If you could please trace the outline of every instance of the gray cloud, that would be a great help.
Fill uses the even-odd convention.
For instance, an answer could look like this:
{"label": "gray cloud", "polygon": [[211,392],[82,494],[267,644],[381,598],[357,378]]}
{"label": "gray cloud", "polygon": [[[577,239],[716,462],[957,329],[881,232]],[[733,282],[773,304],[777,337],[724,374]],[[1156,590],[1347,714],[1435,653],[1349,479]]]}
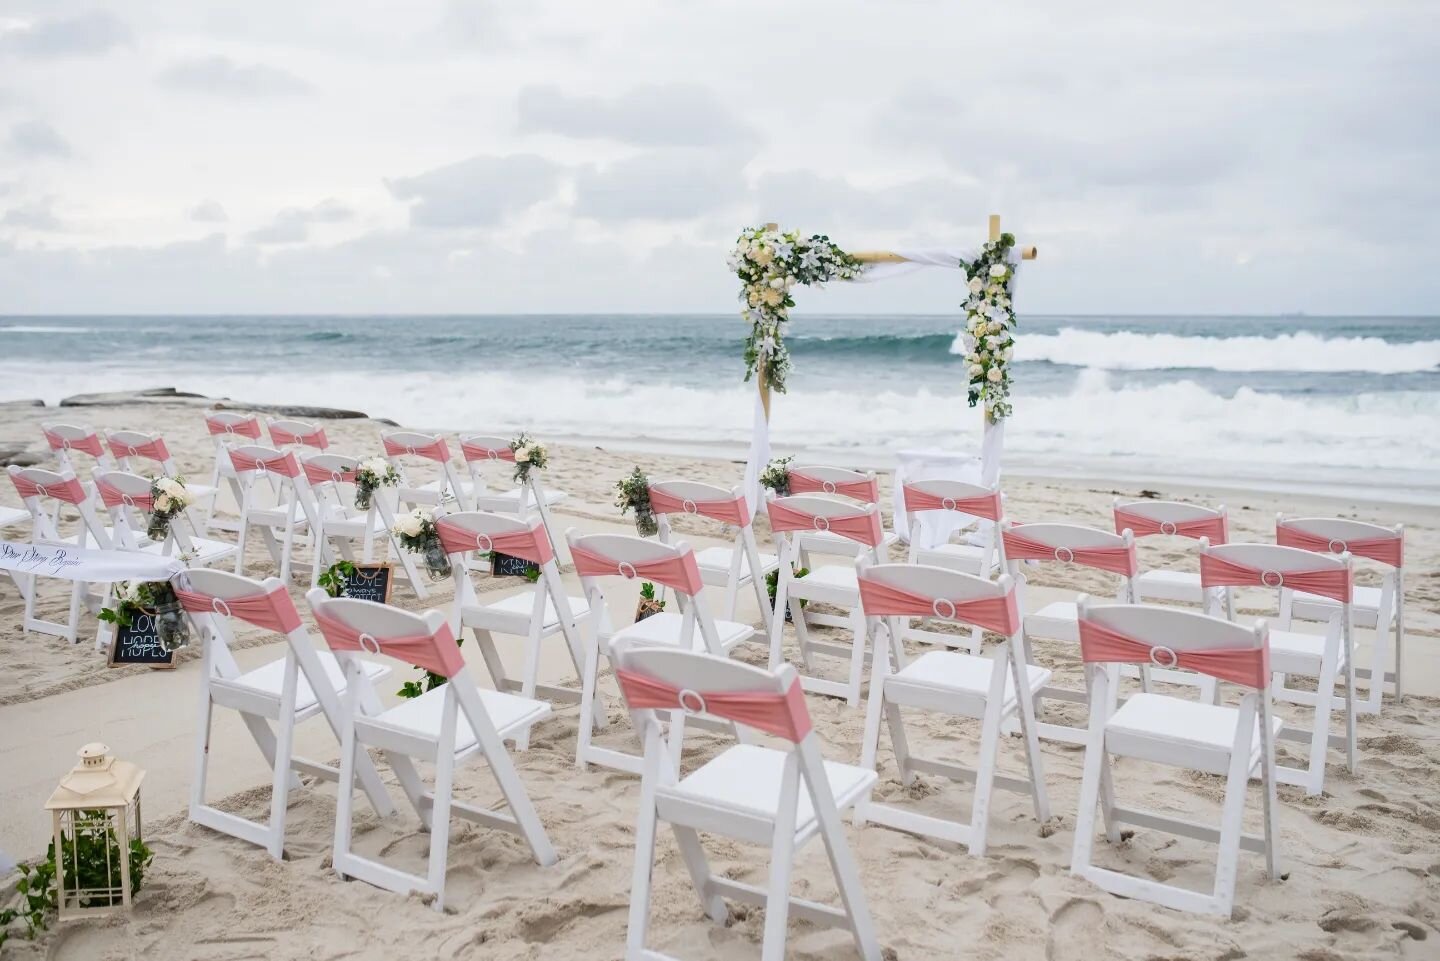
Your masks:
{"label": "gray cloud", "polygon": [[50,157],[66,157],[72,153],[69,143],[49,124],[38,120],[18,122],[11,127],[6,143],[11,151],[24,158],[40,159]]}
{"label": "gray cloud", "polygon": [[741,173],[743,162],[722,152],[691,150],[667,150],[651,152],[616,162],[602,169],[586,168],[576,176],[576,214],[600,221],[662,220],[691,220],[743,200],[746,194],[746,186]]}
{"label": "gray cloud", "polygon": [[352,218],[354,212],[334,198],[323,201],[311,208],[287,208],[281,211],[271,223],[246,235],[247,242],[260,245],[301,243],[309,239],[309,229],[312,224],[344,222]]}
{"label": "gray cloud", "polygon": [[603,138],[644,146],[706,146],[728,144],[751,144],[758,139],[757,133],[720,101],[714,91],[699,85],[678,83],[637,87],[613,99],[582,95],[570,96],[556,86],[533,86],[522,89],[517,103],[519,128],[523,131],[546,132],[578,138]]}
{"label": "gray cloud", "polygon": [[437,29],[443,40],[449,45],[460,48],[490,50],[503,46],[506,40],[501,5],[493,0],[451,0]]}
{"label": "gray cloud", "polygon": [[48,197],[17,205],[7,210],[0,218],[0,225],[43,231],[58,231],[63,229],[62,222],[53,210],[54,197]]}
{"label": "gray cloud", "polygon": [[285,70],[260,64],[239,64],[223,55],[178,62],[161,73],[159,79],[162,84],[177,89],[226,96],[259,98],[302,94],[311,90],[310,84]]}
{"label": "gray cloud", "polygon": [[861,188],[841,178],[825,177],[802,169],[761,175],[753,190],[762,219],[809,231],[825,233],[838,238],[849,228],[911,230],[919,224],[932,223],[950,224],[965,219],[968,212],[978,209],[985,199],[979,187],[938,177],[924,178],[876,189]]}
{"label": "gray cloud", "polygon": [[410,211],[410,223],[415,226],[449,228],[493,226],[511,215],[555,196],[563,168],[537,155],[477,156],[414,176],[386,181],[391,192],[398,200],[413,201]]}
{"label": "gray cloud", "polygon": [[191,221],[206,223],[222,223],[228,221],[228,216],[222,205],[213,199],[208,199],[201,202],[189,210],[187,216]]}
{"label": "gray cloud", "polygon": [[111,14],[101,11],[93,11],[68,18],[36,22],[24,28],[13,30],[0,37],[0,53],[11,53],[32,59],[50,59],[101,55],[116,47],[129,43],[132,36],[127,26]]}

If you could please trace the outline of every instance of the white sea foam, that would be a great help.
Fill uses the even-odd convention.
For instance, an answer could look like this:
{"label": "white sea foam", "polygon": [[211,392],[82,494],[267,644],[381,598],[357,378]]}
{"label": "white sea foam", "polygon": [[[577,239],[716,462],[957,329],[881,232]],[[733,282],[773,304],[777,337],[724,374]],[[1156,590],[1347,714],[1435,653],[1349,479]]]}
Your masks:
{"label": "white sea foam", "polygon": [[[1428,371],[1440,368],[1440,339],[1399,344],[1376,337],[1326,337],[1307,331],[1269,336],[1212,337],[1126,331],[1103,332],[1066,327],[1053,334],[1027,333],[1016,340],[1016,359],[1113,370],[1207,369],[1242,372],[1277,371],[1394,373]],[[963,352],[958,337],[950,352]]]}
{"label": "white sea foam", "polygon": [[90,327],[64,326],[55,325],[0,325],[0,334],[9,333],[83,334],[100,332],[100,328]]}

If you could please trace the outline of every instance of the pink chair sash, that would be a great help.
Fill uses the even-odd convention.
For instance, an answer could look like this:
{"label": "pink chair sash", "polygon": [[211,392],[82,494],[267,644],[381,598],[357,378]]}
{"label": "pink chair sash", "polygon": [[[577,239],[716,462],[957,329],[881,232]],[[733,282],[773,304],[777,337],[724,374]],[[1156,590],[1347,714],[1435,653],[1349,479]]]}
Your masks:
{"label": "pink chair sash", "polygon": [[301,620],[289,593],[284,589],[232,598],[223,598],[175,586],[174,590],[183,608],[193,614],[216,614],[235,617],[257,627],[287,635],[301,626]]}
{"label": "pink chair sash", "polygon": [[294,444],[325,450],[329,445],[324,429],[319,427],[313,432],[305,434],[296,434],[272,424],[269,429],[272,440],[275,445]]}
{"label": "pink chair sash", "polygon": [[233,423],[224,423],[210,417],[206,418],[207,431],[212,435],[237,435],[256,440],[261,439],[261,429],[258,419],[253,416],[244,420]]}
{"label": "pink chair sash", "polygon": [[261,471],[277,473],[292,478],[300,476],[302,472],[293,452],[285,452],[277,456],[256,458],[232,449],[227,452],[235,469],[240,472]]}
{"label": "pink chair sash", "polygon": [[800,684],[796,680],[784,693],[762,692],[702,692],[677,688],[667,683],[639,673],[617,670],[615,674],[623,695],[631,709],[681,710],[690,713],[702,713],[732,721],[797,744],[811,732],[812,724]]}
{"label": "pink chair sash", "polygon": [[79,439],[71,440],[49,430],[42,431],[51,450],[77,450],[98,458],[103,455],[103,448],[99,436],[93,432]]}
{"label": "pink chair sash", "polygon": [[652,486],[649,490],[651,508],[655,514],[695,514],[737,526],[748,526],[752,520],[744,497],[696,501],[681,498]]}
{"label": "pink chair sash", "polygon": [[953,600],[942,597],[932,597],[908,591],[869,577],[861,576],[859,582],[861,605],[866,616],[899,616],[934,617],[971,624],[1008,636],[1015,634],[1020,628],[1021,622],[1016,595],[1013,589],[1003,595],[969,600]]}
{"label": "pink chair sash", "polygon": [[1319,553],[1339,554],[1347,552],[1398,568],[1403,565],[1403,536],[1399,533],[1390,536],[1349,540],[1329,539],[1281,522],[1276,527],[1276,541],[1281,546],[1300,548]]}
{"label": "pink chair sash", "polygon": [[466,462],[485,460],[491,460],[511,462],[515,461],[514,451],[507,447],[493,448],[486,445],[462,441],[461,445],[462,455]]}
{"label": "pink chair sash", "polygon": [[38,497],[52,497],[58,500],[75,505],[83,504],[88,497],[79,480],[75,478],[46,485],[38,484],[20,475],[10,474],[12,481],[21,498]]}
{"label": "pink chair sash", "polygon": [[1283,587],[1331,598],[1344,603],[1351,602],[1353,589],[1353,572],[1343,567],[1281,572],[1246,566],[1208,552],[1202,555],[1200,568],[1202,588],[1226,586],[1260,586],[1275,589]]}
{"label": "pink chair sash", "polygon": [[449,449],[443,437],[438,437],[430,444],[412,447],[401,444],[387,437],[383,441],[385,453],[390,456],[397,456],[410,455],[422,457],[436,462],[443,463],[448,461],[450,457]]}
{"label": "pink chair sash", "polygon": [[356,478],[356,469],[336,470],[325,468],[306,462],[303,466],[303,471],[307,479],[311,484],[340,483],[354,483]]}
{"label": "pink chair sash", "polygon": [[829,531],[871,548],[878,545],[884,540],[878,511],[847,516],[827,517],[811,514],[776,501],[769,504],[767,510],[772,530],[777,533],[796,531]]}
{"label": "pink chair sash", "polygon": [[791,494],[818,493],[841,494],[868,503],[877,503],[879,498],[878,478],[868,478],[859,481],[837,482],[826,481],[805,473],[802,469],[790,468],[788,472],[789,486]]}
{"label": "pink chair sash", "polygon": [[122,506],[130,507],[149,512],[153,510],[153,495],[148,491],[142,495],[130,494],[111,484],[97,478],[96,485],[102,502],[106,508],[114,508]]}
{"label": "pink chair sash", "polygon": [[1159,521],[1144,515],[1117,508],[1113,511],[1115,529],[1117,534],[1128,528],[1137,537],[1165,534],[1197,539],[1205,536],[1213,544],[1225,544],[1228,540],[1228,527],[1226,515],[1177,522]]}
{"label": "pink chair sash", "polygon": [[905,509],[909,512],[938,510],[955,511],[997,522],[1002,516],[1003,510],[1000,491],[964,498],[942,498],[910,485],[903,485]]}
{"label": "pink chair sash", "polygon": [[1151,645],[1091,620],[1082,619],[1078,621],[1083,660],[1087,663],[1149,663],[1161,668],[1180,668],[1261,690],[1267,685],[1270,676],[1268,639],[1260,647],[1187,650],[1178,651],[1164,646]]}
{"label": "pink chair sash", "polygon": [[445,623],[433,634],[379,638],[367,632],[363,632],[336,618],[315,610],[315,619],[326,642],[333,651],[359,651],[377,655],[382,654],[402,660],[414,666],[448,678],[464,671],[465,663],[450,627]]}
{"label": "pink chair sash", "polygon": [[168,461],[171,455],[163,438],[156,438],[150,441],[137,445],[126,444],[111,437],[108,441],[111,452],[117,458],[138,457],[161,463]]}
{"label": "pink chair sash", "polygon": [[647,580],[669,587],[690,596],[698,595],[704,587],[693,551],[649,561],[634,562],[620,561],[572,544],[571,553],[579,576],[621,576],[631,579]]}
{"label": "pink chair sash", "polygon": [[1055,560],[1074,563],[1133,577],[1138,572],[1138,561],[1134,545],[1101,546],[1080,548],[1057,547],[1028,537],[1019,532],[1024,528],[1012,528],[1001,533],[1006,559],[1011,560]]}
{"label": "pink chair sash", "polygon": [[554,559],[553,549],[545,532],[541,527],[493,535],[478,533],[459,524],[440,518],[435,521],[436,530],[445,553],[452,554],[473,551],[489,552],[494,551],[522,558],[542,566]]}

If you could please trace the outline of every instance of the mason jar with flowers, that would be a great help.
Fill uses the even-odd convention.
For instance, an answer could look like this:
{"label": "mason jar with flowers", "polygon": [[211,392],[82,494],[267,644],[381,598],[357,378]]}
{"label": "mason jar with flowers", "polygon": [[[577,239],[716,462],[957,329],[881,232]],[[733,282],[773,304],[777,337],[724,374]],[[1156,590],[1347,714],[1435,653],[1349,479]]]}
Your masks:
{"label": "mason jar with flowers", "polygon": [[397,486],[399,481],[399,476],[395,466],[383,457],[377,455],[366,458],[358,463],[355,472],[355,505],[358,510],[368,511],[373,503],[374,494],[383,486]]}
{"label": "mason jar with flowers", "polygon": [[419,507],[397,517],[392,532],[404,548],[421,556],[432,579],[439,580],[451,576],[452,566],[440,540],[433,514],[424,508]]}

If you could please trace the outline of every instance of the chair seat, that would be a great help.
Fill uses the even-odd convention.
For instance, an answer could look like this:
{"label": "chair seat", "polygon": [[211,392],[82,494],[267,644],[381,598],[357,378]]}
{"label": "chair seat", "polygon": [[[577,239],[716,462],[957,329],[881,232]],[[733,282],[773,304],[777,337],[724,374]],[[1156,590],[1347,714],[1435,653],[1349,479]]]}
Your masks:
{"label": "chair seat", "polygon": [[[840,534],[829,531],[806,531],[798,535],[800,546],[823,553],[844,554],[857,554],[866,548],[856,542]],[[882,540],[878,548],[883,555],[884,551],[899,540],[894,532],[884,532]]]}
{"label": "chair seat", "polygon": [[[732,746],[672,787],[662,788],[660,793],[774,821],[779,805],[783,771],[789,752],[752,744],[740,744]],[[826,760],[822,764],[838,811],[843,812],[869,791],[877,779],[876,773],[857,766]],[[796,806],[796,837],[807,837],[814,833],[818,825],[809,792],[801,785]]]}
{"label": "chair seat", "polygon": [[832,592],[850,592],[858,595],[858,575],[853,565],[823,565],[813,569],[804,577],[791,580],[792,594],[798,584],[802,589],[817,587],[827,588]]}
{"label": "chair seat", "polygon": [[[433,742],[438,740],[442,724],[445,689],[443,685],[414,698],[408,699],[375,717],[357,719],[357,726],[369,724],[388,728]],[[550,705],[546,702],[508,693],[479,689],[480,698],[487,713],[502,739],[506,739],[544,719],[550,712]],[[465,713],[457,710],[455,741],[455,752],[459,754],[476,746],[478,740]]]}
{"label": "chair seat", "polygon": [[1202,603],[1204,599],[1204,592],[1198,572],[1158,569],[1140,573],[1134,580],[1139,596],[1198,603]]}
{"label": "chair seat", "polygon": [[[737,548],[716,546],[695,552],[697,564],[702,573],[713,573],[728,577],[735,553]],[[759,553],[758,558],[762,575],[778,569],[779,561],[775,554]],[[750,576],[749,559],[742,550],[739,568],[740,578],[744,580]]]}
{"label": "chair seat", "polygon": [[28,510],[21,508],[14,508],[0,505],[0,528],[22,524],[28,524],[32,519]]}
{"label": "chair seat", "polygon": [[[980,573],[987,551],[983,546],[967,543],[946,543],[918,551],[916,557],[918,563],[952,568],[963,572]],[[993,570],[998,562],[998,552],[991,549],[989,569]]]}
{"label": "chair seat", "polygon": [[[247,515],[250,526],[259,525],[282,528],[287,524],[287,511],[284,505],[272,507],[258,508],[251,508]],[[288,516],[288,521],[293,523],[297,530],[306,526],[308,520],[300,503],[296,502],[289,505]]]}
{"label": "chair seat", "polygon": [[[1292,599],[1295,616],[1305,619],[1325,619],[1330,613],[1340,610],[1340,603],[1330,598],[1301,591],[1294,591]],[[1382,597],[1382,589],[1372,586],[1360,585],[1354,587],[1352,597],[1352,609],[1357,616],[1368,615],[1369,623],[1358,625],[1364,627],[1373,627],[1378,613]]]}
{"label": "chair seat", "polygon": [[[1294,673],[1318,675],[1323,658],[1326,640],[1325,636],[1299,632],[1271,629],[1269,635],[1272,670],[1279,673]],[[1345,662],[1345,651],[1342,643],[1338,668],[1343,669]]]}
{"label": "chair seat", "polygon": [[[1106,723],[1106,745],[1110,753],[1221,774],[1226,773],[1239,719],[1239,710],[1160,694],[1138,693],[1128,698]],[[1251,745],[1250,771],[1254,771],[1260,763],[1262,752],[1259,737],[1259,719],[1257,714]],[[1272,716],[1272,735],[1277,735],[1284,725],[1283,719]]]}
{"label": "chair seat", "polygon": [[[528,622],[534,607],[534,596],[532,592],[523,591],[492,603],[480,605],[464,605],[461,610],[462,623],[467,623],[469,618],[479,622],[484,620],[486,613],[499,614],[522,619]],[[552,599],[547,595],[545,602],[543,629],[547,629],[559,626],[560,620]],[[582,597],[569,596],[568,600],[572,616],[578,620],[589,612],[587,601]]]}
{"label": "chair seat", "polygon": [[[632,625],[620,629],[611,636],[610,641],[622,639],[637,640],[647,644],[671,646],[681,645],[682,641],[680,634],[683,624],[683,615],[677,613],[661,612]],[[717,619],[714,623],[722,648],[727,651],[753,636],[756,631],[750,625]],[[702,645],[697,625],[688,647],[699,649]]]}
{"label": "chair seat", "polygon": [[[485,501],[498,505],[507,505],[512,513],[518,508],[522,495],[522,489],[517,487],[499,490],[481,488],[476,491],[475,496]],[[549,490],[542,488],[545,506],[552,506],[567,500],[569,495],[565,492],[556,490]],[[527,505],[532,509],[536,506],[534,498],[530,497]],[[467,485],[474,491],[473,485]]]}
{"label": "chair seat", "polygon": [[[441,489],[455,493],[447,482],[438,479],[418,485],[405,485],[397,489],[400,502],[412,502],[438,505],[441,501]],[[469,481],[460,481],[460,498],[466,502],[476,494],[476,485]]]}
{"label": "chair seat", "polygon": [[1023,619],[1023,628],[1027,637],[1035,637],[1067,641],[1079,643],[1077,603],[1071,602],[1051,602],[1034,613],[1026,615]]}
{"label": "chair seat", "polygon": [[323,522],[328,536],[355,538],[364,537],[368,533],[380,535],[387,533],[388,528],[383,517],[379,511],[369,512],[354,512],[336,504],[328,504],[324,510]]}
{"label": "chair seat", "polygon": [[[232,679],[218,680],[211,682],[217,685],[244,689],[277,700],[282,696],[286,660],[282,658],[267,663]],[[333,653],[326,651],[316,651],[319,662],[333,689],[339,694],[343,694],[347,686],[345,676]],[[295,708],[297,715],[317,705],[317,699],[304,673],[299,671],[297,678]],[[360,659],[367,676],[372,682],[390,674],[390,669],[383,664]]]}
{"label": "chair seat", "polygon": [[[903,694],[905,688],[920,688],[930,692],[941,691],[948,693],[985,697],[989,692],[995,661],[989,658],[951,651],[931,651],[918,658],[886,680],[887,696],[894,700],[905,700],[894,695]],[[1032,694],[1046,685],[1052,674],[1050,670],[1034,665],[1026,665],[1026,673]],[[1007,671],[1002,713],[1007,714],[1019,707],[1012,674]]]}
{"label": "chair seat", "polygon": [[210,485],[194,483],[188,481],[184,484],[186,491],[190,493],[193,502],[203,502],[213,497],[217,489],[216,487]]}

